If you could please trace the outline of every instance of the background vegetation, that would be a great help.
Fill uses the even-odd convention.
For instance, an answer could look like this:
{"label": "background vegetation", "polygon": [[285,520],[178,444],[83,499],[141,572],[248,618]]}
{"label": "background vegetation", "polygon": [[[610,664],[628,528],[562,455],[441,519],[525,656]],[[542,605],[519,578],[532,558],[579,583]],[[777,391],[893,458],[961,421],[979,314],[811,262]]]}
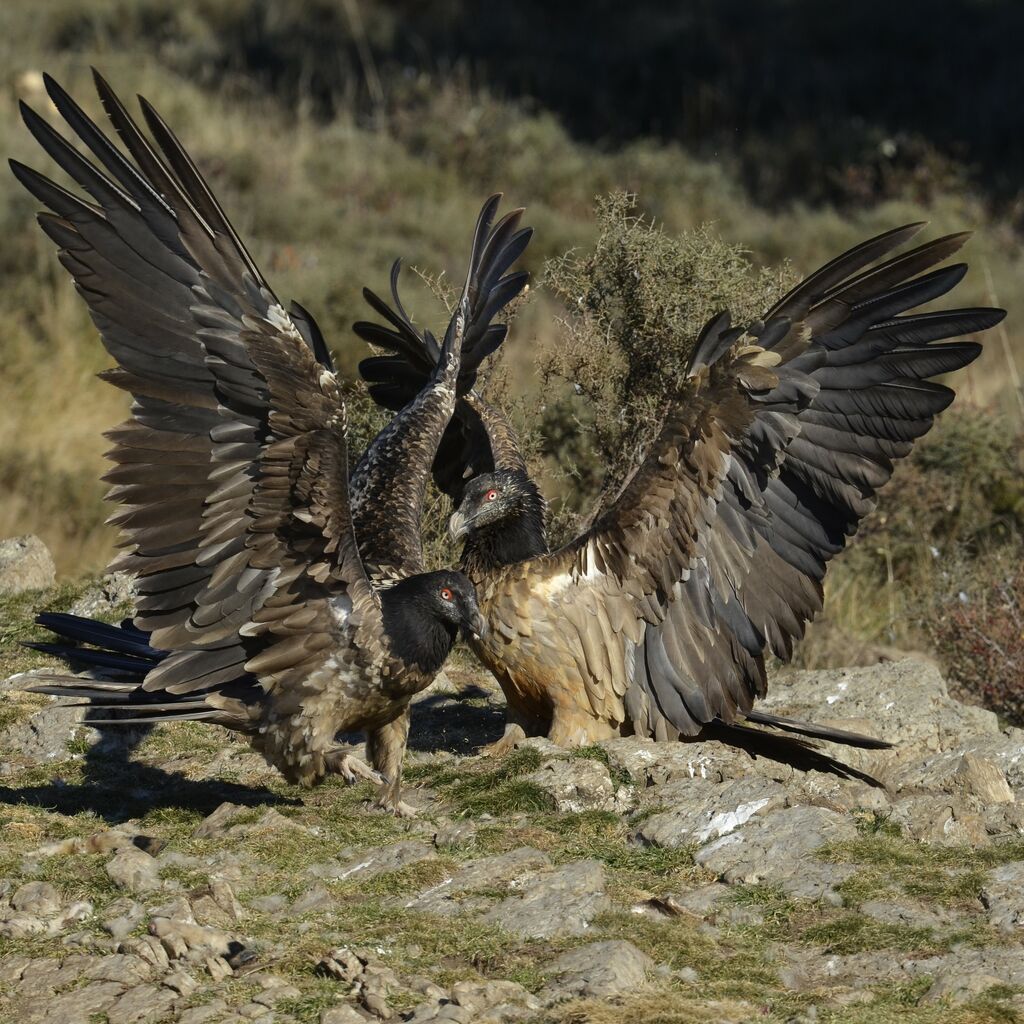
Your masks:
{"label": "background vegetation", "polygon": [[[481,10],[464,0],[295,0],[291,3],[151,0],[8,0],[0,15],[0,145],[6,154],[43,168],[47,163],[17,118],[19,98],[49,112],[39,72],[49,70],[95,115],[87,67],[94,63],[127,97],[137,90],[154,102],[194,154],[277,290],[314,310],[347,374],[362,353],[348,327],[361,315],[361,285],[383,287],[394,256],[431,274],[459,275],[477,206],[493,189],[524,206],[538,233],[525,261],[535,278],[496,377],[533,448],[562,531],[572,529],[640,448],[660,396],[708,313],[727,305],[741,318],[756,313],[786,283],[870,234],[910,220],[929,219],[929,234],[976,228],[966,253],[973,270],[954,295],[956,304],[999,303],[1011,310],[1004,330],[989,332],[984,357],[957,377],[958,404],[897,476],[879,511],[831,575],[828,612],[799,653],[804,664],[862,660],[901,646],[933,651],[953,672],[956,683],[1009,714],[1020,715],[1022,484],[1024,324],[1020,299],[1024,115],[1017,54],[1024,8],[1001,0],[851,4],[824,17],[812,0],[694,0],[680,5],[639,0],[624,20],[621,5],[520,3]],[[107,361],[84,310],[32,218],[35,204],[9,176],[0,176],[0,351],[0,535],[36,531],[50,545],[65,576],[94,573],[111,554],[112,533],[102,525],[102,432],[125,414],[121,396],[92,377]],[[446,315],[432,290],[410,273],[408,306],[432,326]],[[364,408],[363,433],[377,421]]]}

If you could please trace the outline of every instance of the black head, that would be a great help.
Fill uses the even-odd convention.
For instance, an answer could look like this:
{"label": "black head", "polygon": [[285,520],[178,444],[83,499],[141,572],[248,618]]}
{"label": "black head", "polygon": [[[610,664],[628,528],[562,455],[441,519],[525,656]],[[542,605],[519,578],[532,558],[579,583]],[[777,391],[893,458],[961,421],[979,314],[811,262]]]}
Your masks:
{"label": "black head", "polygon": [[462,573],[447,570],[414,575],[380,591],[384,624],[392,652],[411,668],[427,675],[427,681],[440,669],[456,640],[460,628],[467,634],[482,636],[487,633],[487,625],[478,605],[474,586]]}
{"label": "black head", "polygon": [[478,604],[474,587],[466,575],[449,569],[412,576],[383,591],[382,596],[385,604],[395,603],[396,599],[423,618],[432,620],[449,628],[453,640],[460,626],[466,633],[479,636],[486,632],[486,624]]}
{"label": "black head", "polygon": [[544,502],[534,482],[521,470],[499,470],[475,477],[466,484],[460,505],[449,521],[449,534],[454,541],[464,537],[472,539],[497,527],[528,522],[535,523],[543,532]]}

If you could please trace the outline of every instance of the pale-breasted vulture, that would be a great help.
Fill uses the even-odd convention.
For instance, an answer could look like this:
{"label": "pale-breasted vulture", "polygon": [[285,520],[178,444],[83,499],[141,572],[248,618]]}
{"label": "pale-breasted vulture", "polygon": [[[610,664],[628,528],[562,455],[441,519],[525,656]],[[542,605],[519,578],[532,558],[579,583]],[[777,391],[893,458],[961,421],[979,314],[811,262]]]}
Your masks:
{"label": "pale-breasted vulture", "polygon": [[[766,691],[765,655],[787,659],[822,604],[825,570],[873,507],[878,490],[954,396],[950,389],[929,379],[965,366],[979,354],[979,344],[955,339],[990,328],[1004,312],[985,308],[916,313],[914,309],[947,293],[966,273],[964,264],[931,269],[959,249],[967,235],[947,236],[892,257],[921,227],[915,223],[869,239],[810,275],[756,322],[735,329],[724,312],[707,324],[693,348],[684,382],[666,411],[661,432],[615,501],[576,540],[550,551],[545,534],[545,505],[505,417],[474,389],[479,353],[464,349],[458,403],[434,464],[434,479],[458,506],[449,523],[452,538],[465,540],[460,567],[473,581],[490,631],[470,644],[501,685],[507,700],[507,728],[498,750],[526,735],[542,735],[561,745],[588,744],[617,734],[669,739],[700,735],[706,726],[760,724],[857,745],[886,745],[865,737],[770,716],[753,708]],[[358,324],[358,334],[391,352],[364,360],[360,370],[377,402],[400,409],[434,366],[429,346],[400,310],[387,316],[392,329]]]}

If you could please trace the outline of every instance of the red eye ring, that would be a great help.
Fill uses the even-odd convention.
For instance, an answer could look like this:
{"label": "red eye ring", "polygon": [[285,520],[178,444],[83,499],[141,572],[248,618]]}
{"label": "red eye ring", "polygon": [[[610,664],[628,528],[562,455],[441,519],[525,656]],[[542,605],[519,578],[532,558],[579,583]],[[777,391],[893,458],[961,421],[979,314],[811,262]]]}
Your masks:
{"label": "red eye ring", "polygon": [[447,587],[443,587],[440,592],[442,599],[449,602],[453,600],[453,593],[451,589]]}
{"label": "red eye ring", "polygon": [[485,500],[490,501],[495,500],[498,496],[498,491],[492,488],[487,492],[485,496]]}

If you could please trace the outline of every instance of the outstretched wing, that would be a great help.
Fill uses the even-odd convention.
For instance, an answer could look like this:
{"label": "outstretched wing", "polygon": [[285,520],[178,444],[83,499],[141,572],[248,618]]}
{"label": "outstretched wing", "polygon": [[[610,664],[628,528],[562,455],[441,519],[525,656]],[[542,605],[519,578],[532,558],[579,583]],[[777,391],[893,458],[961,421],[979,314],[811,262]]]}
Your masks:
{"label": "outstretched wing", "polygon": [[928,379],[965,366],[981,349],[972,342],[937,343],[989,328],[1003,317],[1001,310],[969,309],[901,315],[950,291],[967,270],[963,265],[922,273],[958,249],[966,235],[933,241],[861,274],[864,268],[913,235],[920,226],[912,225],[869,240],[811,275],[757,324],[733,330],[725,314],[706,327],[693,353],[687,381],[650,452],[611,508],[572,544],[527,565],[531,591],[547,594],[562,614],[565,649],[573,651],[596,713],[617,706],[648,736],[692,735],[714,718],[730,723],[765,691],[765,652],[786,658],[821,605],[827,564],[846,544],[901,458],[953,398],[953,391]]}
{"label": "outstretched wing", "polygon": [[[464,294],[467,311],[461,363],[457,378],[457,401],[454,412],[437,446],[432,468],[436,485],[457,503],[468,478],[497,467],[515,468],[523,463],[503,414],[483,401],[474,389],[481,363],[501,345],[507,333],[507,324],[492,321],[527,286],[527,272],[506,273],[525,250],[532,235],[532,228],[518,228],[524,210],[515,209],[493,224],[500,195],[489,197],[478,219]],[[369,305],[389,326],[368,322],[354,324],[356,335],[390,354],[365,358],[358,367],[371,395],[379,406],[396,411],[404,409],[417,397],[439,363],[441,349],[430,331],[417,329],[404,309],[398,291],[399,261],[394,262],[391,274],[392,307],[367,288],[362,292]]]}
{"label": "outstretched wing", "polygon": [[145,689],[200,696],[249,673],[267,690],[301,677],[344,642],[363,665],[385,663],[380,612],[356,549],[348,502],[344,411],[336,378],[321,362],[327,350],[307,317],[300,332],[267,285],[188,155],[150,105],[140,101],[159,153],[101,77],[95,76],[101,100],[130,157],[113,144],[53,80],[45,80],[55,107],[91,154],[88,160],[35,112],[23,105],[24,121],[44,149],[96,202],[87,202],[27,167],[11,162],[16,177],[51,211],[40,214],[40,224],[56,245],[118,367],[103,376],[133,396],[132,418],[112,432],[111,498],[122,506],[112,521],[121,527],[126,551],[116,564],[138,574],[138,627],[152,633],[153,646],[172,652],[146,678]]}

